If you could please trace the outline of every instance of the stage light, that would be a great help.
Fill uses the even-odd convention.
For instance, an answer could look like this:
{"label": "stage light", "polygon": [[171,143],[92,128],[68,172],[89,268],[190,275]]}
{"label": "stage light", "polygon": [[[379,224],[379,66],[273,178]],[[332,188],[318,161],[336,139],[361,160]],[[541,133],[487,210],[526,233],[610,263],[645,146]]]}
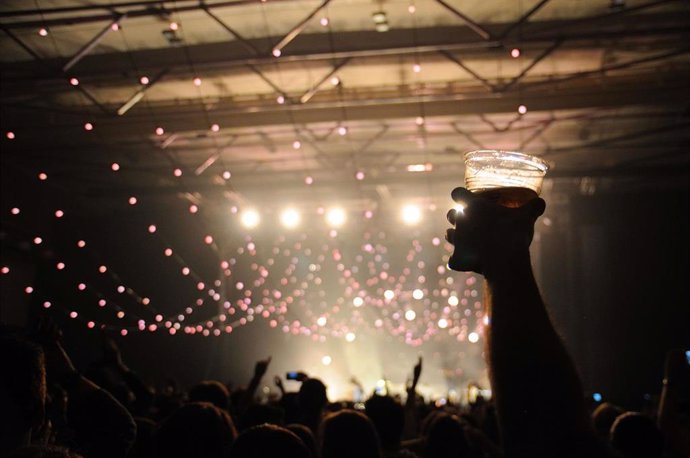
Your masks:
{"label": "stage light", "polygon": [[418,73],[422,72],[421,71],[421,66],[418,64],[414,64],[413,67],[413,72]]}
{"label": "stage light", "polygon": [[356,171],[355,178],[359,181],[360,181],[364,180],[365,176],[365,173],[362,171],[358,171],[357,173]]}
{"label": "stage light", "polygon": [[329,19],[326,17],[322,17],[320,20],[320,24],[325,27],[328,26],[329,22]]}
{"label": "stage light", "polygon": [[148,85],[150,81],[150,79],[146,76],[142,76],[139,81],[141,85]]}
{"label": "stage light", "polygon": [[324,366],[328,366],[331,364],[332,360],[332,359],[330,356],[326,355],[322,357],[321,361]]}
{"label": "stage light", "polygon": [[196,214],[198,211],[198,206],[194,204],[191,204],[189,208],[189,212],[192,214]]}
{"label": "stage light", "polygon": [[331,85],[336,86],[341,83],[339,77],[335,76],[332,76],[330,80]]}
{"label": "stage light", "polygon": [[424,125],[425,121],[424,117],[420,116],[418,116],[417,118],[416,116],[415,123],[419,126],[420,126]]}
{"label": "stage light", "polygon": [[412,4],[408,6],[408,13],[413,14],[416,12],[416,8],[414,4]]}
{"label": "stage light", "polygon": [[48,30],[45,28],[40,28],[38,32],[39,35],[43,37],[47,36],[48,34]]}
{"label": "stage light", "polygon": [[133,196],[128,199],[129,206],[130,205],[136,205],[137,202],[137,198]]}
{"label": "stage light", "polygon": [[222,175],[223,179],[227,180],[230,179],[232,175],[231,172],[226,170],[227,171],[224,171]]}
{"label": "stage light", "polygon": [[417,300],[421,300],[424,296],[424,294],[423,290],[419,289],[415,289],[412,294],[413,298]]}
{"label": "stage light", "polygon": [[217,124],[213,124],[211,127],[211,131],[216,132],[218,132],[220,130],[220,126]]}
{"label": "stage light", "polygon": [[51,307],[51,302],[47,301],[46,301],[43,303],[43,307],[47,309]]}
{"label": "stage light", "polygon": [[414,205],[406,205],[402,210],[402,218],[405,224],[410,225],[415,225],[421,221],[421,212],[418,206]]}
{"label": "stage light", "polygon": [[348,342],[352,342],[356,339],[356,335],[352,332],[348,332],[345,336],[346,341]]}
{"label": "stage light", "polygon": [[204,240],[205,244],[210,245],[213,243],[213,237],[210,235],[206,235],[204,238]]}
{"label": "stage light", "polygon": [[[99,307],[104,307],[106,304],[106,300],[104,299],[100,299],[98,302]],[[118,312],[121,313],[124,317],[124,313],[122,312]]]}
{"label": "stage light", "polygon": [[313,177],[309,176],[307,176],[304,181],[306,185],[309,185],[313,184],[314,180]]}
{"label": "stage light", "polygon": [[440,318],[442,319],[439,319],[437,324],[440,329],[446,329],[448,325],[448,321],[444,318]]}
{"label": "stage light", "polygon": [[10,140],[12,140],[16,138],[15,132],[9,131],[6,133],[6,137]]}
{"label": "stage light", "polygon": [[384,298],[388,300],[392,300],[395,296],[395,294],[393,290],[386,290],[384,293]]}
{"label": "stage light", "polygon": [[120,28],[119,24],[115,23],[114,22],[111,26],[111,30],[113,31],[117,31],[121,29]]}
{"label": "stage light", "polygon": [[247,209],[242,212],[240,218],[242,225],[247,228],[253,228],[257,226],[260,221],[260,217],[259,213],[255,210],[251,209]]}
{"label": "stage light", "polygon": [[162,136],[165,132],[165,130],[161,127],[157,127],[155,130],[155,134],[158,136]]}
{"label": "stage light", "polygon": [[333,227],[339,227],[344,224],[346,219],[346,215],[345,211],[341,208],[332,208],[327,211],[326,215],[326,219],[329,225]]}
{"label": "stage light", "polygon": [[457,306],[459,304],[459,300],[457,296],[450,296],[447,301],[449,305],[453,306]]}
{"label": "stage light", "polygon": [[272,50],[272,55],[275,57],[280,57],[282,53],[280,49],[275,48],[275,49]]}
{"label": "stage light", "polygon": [[478,342],[479,338],[479,335],[475,332],[471,332],[468,336],[468,341],[472,343],[474,343]]}
{"label": "stage light", "polygon": [[177,31],[179,28],[179,24],[175,22],[170,22],[169,27],[169,29],[173,31]]}
{"label": "stage light", "polygon": [[10,268],[6,266],[3,266],[1,270],[0,271],[3,274],[8,274],[10,272]]}
{"label": "stage light", "polygon": [[56,266],[57,270],[63,270],[65,268],[65,264],[62,262],[58,262]]}
{"label": "stage light", "polygon": [[521,54],[521,52],[519,48],[513,48],[510,53],[511,57],[516,58],[518,58]]}
{"label": "stage light", "polygon": [[603,398],[602,399],[602,395],[600,393],[596,392],[597,393],[593,393],[592,397],[595,402],[601,402]]}
{"label": "stage light", "polygon": [[87,131],[92,131],[94,127],[92,123],[88,122],[84,124],[84,129]]}
{"label": "stage light", "polygon": [[79,80],[75,77],[71,77],[69,81],[72,86],[78,86],[79,84]]}
{"label": "stage light", "polygon": [[116,172],[120,170],[120,165],[117,163],[112,163],[111,165],[111,169]]}
{"label": "stage light", "polygon": [[466,208],[466,204],[462,202],[457,202],[454,208],[458,214],[459,213],[464,214],[465,208]]}
{"label": "stage light", "polygon": [[70,317],[70,318],[74,319],[78,317],[78,313],[75,311],[71,311],[69,315]]}
{"label": "stage light", "polygon": [[300,149],[301,147],[301,142],[297,140],[295,140],[292,145],[294,149]]}
{"label": "stage light", "polygon": [[100,273],[105,273],[107,270],[107,266],[103,265],[99,266],[99,269],[98,269]]}
{"label": "stage light", "polygon": [[517,110],[519,114],[523,115],[527,113],[527,107],[524,105],[519,105]]}
{"label": "stage light", "polygon": [[46,173],[42,172],[38,175],[39,180],[43,181],[47,180],[48,177]]}
{"label": "stage light", "polygon": [[41,244],[43,240],[42,239],[41,237],[36,237],[33,239],[33,243],[37,245]]}
{"label": "stage light", "polygon": [[347,134],[348,130],[347,127],[343,126],[340,126],[338,129],[338,131],[339,135],[343,136]]}
{"label": "stage light", "polygon": [[173,173],[175,177],[179,177],[182,176],[183,173],[181,169],[177,168],[175,169],[174,169]]}
{"label": "stage light", "polygon": [[21,210],[19,208],[15,207],[10,210],[12,211],[10,211],[12,215],[17,215],[19,214]]}
{"label": "stage light", "polygon": [[279,95],[276,99],[277,103],[280,104],[284,104],[285,102],[285,97],[281,95]]}
{"label": "stage light", "polygon": [[196,76],[193,80],[193,84],[197,87],[201,86],[202,82],[201,78],[197,77]]}
{"label": "stage light", "polygon": [[364,299],[361,297],[358,296],[353,299],[353,305],[356,307],[361,307],[364,303]]}
{"label": "stage light", "polygon": [[77,247],[80,248],[84,248],[86,246],[86,242],[83,240],[79,240],[77,243]]}
{"label": "stage light", "polygon": [[281,222],[283,226],[289,229],[295,228],[299,225],[301,218],[299,213],[296,209],[292,208],[288,208],[282,212],[281,217]]}
{"label": "stage light", "polygon": [[416,317],[416,312],[413,310],[410,309],[405,312],[405,319],[408,321],[413,321]]}

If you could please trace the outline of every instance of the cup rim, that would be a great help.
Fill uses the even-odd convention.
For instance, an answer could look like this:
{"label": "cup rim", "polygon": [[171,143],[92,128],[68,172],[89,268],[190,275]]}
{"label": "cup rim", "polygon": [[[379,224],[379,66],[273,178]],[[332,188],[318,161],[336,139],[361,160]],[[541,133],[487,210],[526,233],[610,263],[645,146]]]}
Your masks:
{"label": "cup rim", "polygon": [[480,150],[476,150],[464,153],[464,159],[465,163],[478,157],[495,157],[500,154],[499,159],[506,160],[513,160],[532,165],[537,169],[545,173],[549,170],[550,167],[548,163],[542,159],[536,156],[521,152],[515,151],[499,150],[484,149]]}

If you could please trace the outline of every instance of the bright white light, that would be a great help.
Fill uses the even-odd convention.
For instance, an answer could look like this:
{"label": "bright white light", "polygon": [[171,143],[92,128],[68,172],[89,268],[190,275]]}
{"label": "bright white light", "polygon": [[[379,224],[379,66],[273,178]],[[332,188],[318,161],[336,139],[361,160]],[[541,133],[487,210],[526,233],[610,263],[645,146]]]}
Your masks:
{"label": "bright white light", "polygon": [[346,215],[345,211],[341,208],[332,208],[327,211],[326,215],[326,219],[329,225],[333,227],[339,227],[344,224],[346,219]]}
{"label": "bright white light", "polygon": [[410,172],[419,172],[432,171],[434,166],[430,163],[426,163],[424,164],[411,164],[407,166],[407,171]]}
{"label": "bright white light", "polygon": [[6,133],[6,137],[10,140],[12,140],[16,138],[14,132],[9,131]]}
{"label": "bright white light", "polygon": [[453,209],[455,209],[457,213],[459,213],[463,214],[466,207],[466,204],[462,202],[457,202]]}
{"label": "bright white light", "polygon": [[364,303],[364,301],[362,297],[361,297],[358,296],[353,299],[353,304],[355,307],[359,307],[363,305]]}
{"label": "bright white light", "polygon": [[409,225],[413,225],[419,223],[421,219],[421,212],[418,206],[414,205],[406,205],[402,211],[402,218],[405,223]]}
{"label": "bright white light", "polygon": [[412,4],[408,6],[408,11],[410,14],[414,14],[416,12],[416,8],[415,5]]}
{"label": "bright white light", "polygon": [[297,140],[295,140],[292,145],[294,149],[300,149],[301,147],[301,142]]}
{"label": "bright white light", "polygon": [[290,229],[298,226],[301,220],[300,214],[297,210],[293,208],[289,208],[282,212],[281,217],[281,222],[285,227]]}
{"label": "bright white light", "polygon": [[324,366],[328,366],[331,364],[332,360],[332,359],[330,356],[326,355],[322,357],[321,361]]}
{"label": "bright white light", "polygon": [[448,304],[452,306],[456,306],[459,304],[459,300],[457,296],[450,296],[448,299]]}
{"label": "bright white light", "polygon": [[518,108],[518,113],[522,115],[526,114],[527,110],[527,107],[524,105],[519,105]]}
{"label": "bright white light", "polygon": [[356,335],[353,333],[352,332],[348,332],[345,337],[346,341],[348,342],[352,342],[356,339]]}
{"label": "bright white light", "polygon": [[285,97],[281,95],[279,96],[278,96],[276,100],[278,104],[284,104],[285,102]]}
{"label": "bright white light", "polygon": [[443,329],[447,328],[448,324],[448,321],[444,318],[442,318],[438,320],[438,327],[442,329]]}
{"label": "bright white light", "polygon": [[346,127],[344,126],[340,126],[338,129],[339,136],[340,135],[342,136],[346,135],[348,131]]}
{"label": "bright white light", "polygon": [[327,318],[323,316],[322,316],[317,319],[317,324],[322,327],[326,325],[327,321]]}
{"label": "bright white light", "polygon": [[519,48],[513,48],[510,53],[512,58],[518,58],[521,54],[521,52]]}
{"label": "bright white light", "polygon": [[355,178],[360,181],[364,180],[365,176],[365,173],[363,171],[359,171],[355,173]]}
{"label": "bright white light", "polygon": [[218,132],[220,130],[220,126],[217,124],[212,124],[211,127],[211,131],[216,132]]}
{"label": "bright white light", "polygon": [[146,76],[142,76],[139,80],[142,85],[148,85],[150,81],[148,77]]}
{"label": "bright white light", "polygon": [[165,132],[163,128],[161,127],[157,127],[155,130],[155,134],[159,136],[162,136]]}
{"label": "bright white light", "polygon": [[469,342],[474,343],[478,342],[479,338],[479,335],[475,332],[471,332],[470,334],[469,332],[468,338]]}
{"label": "bright white light", "polygon": [[193,84],[198,87],[201,86],[202,82],[201,78],[197,77],[196,76],[193,80]]}
{"label": "bright white light", "polygon": [[420,116],[419,116],[415,118],[415,123],[419,126],[423,125],[425,122],[425,121],[424,117]]}
{"label": "bright white light", "polygon": [[182,176],[183,173],[181,169],[177,168],[175,169],[174,169],[173,173],[175,177],[179,177]]}
{"label": "bright white light", "polygon": [[92,131],[94,127],[92,123],[88,122],[84,124],[84,129],[87,131]]}
{"label": "bright white light", "polygon": [[272,51],[272,55],[275,57],[279,57],[282,53],[280,49],[273,49]]}
{"label": "bright white light", "polygon": [[384,298],[388,300],[392,300],[394,298],[395,294],[393,290],[386,290],[384,293]]}
{"label": "bright white light", "polygon": [[413,70],[416,74],[417,73],[421,72],[421,66],[418,64],[414,64],[413,66]]}
{"label": "bright white light", "polygon": [[405,319],[408,321],[413,321],[416,317],[416,313],[415,311],[410,309],[405,312]]}
{"label": "bright white light", "polygon": [[331,85],[336,86],[341,82],[337,76],[333,76],[330,80]]}
{"label": "bright white light", "polygon": [[305,184],[309,185],[313,184],[314,180],[313,177],[309,176],[307,176],[304,181],[305,183]]}
{"label": "bright white light", "polygon": [[116,172],[117,171],[119,171],[120,167],[118,163],[112,163],[111,165],[111,169]]}
{"label": "bright white light", "polygon": [[47,29],[43,28],[41,28],[40,30],[39,28],[38,34],[43,37],[44,37],[48,35],[48,33]]}
{"label": "bright white light", "polygon": [[222,175],[223,179],[227,180],[231,178],[231,172],[226,170],[227,171],[224,171]]}
{"label": "bright white light", "polygon": [[325,27],[326,26],[329,24],[329,19],[326,17],[322,17],[320,20],[320,24]]}
{"label": "bright white light", "polygon": [[[115,23],[111,25],[111,29],[112,31],[116,31],[120,30],[120,28],[119,24]],[[126,331],[125,332],[126,334]]]}
{"label": "bright white light", "polygon": [[79,80],[75,77],[74,77],[70,79],[70,84],[73,86],[78,86],[79,84]]}
{"label": "bright white light", "polygon": [[419,289],[415,289],[412,294],[413,298],[419,300],[420,300],[424,297],[424,293],[423,290]]}
{"label": "bright white light", "polygon": [[177,31],[179,28],[179,24],[175,22],[171,22],[169,25],[170,30],[175,31]]}
{"label": "bright white light", "polygon": [[254,228],[259,224],[260,220],[260,216],[257,211],[252,209],[247,209],[249,210],[244,210],[241,214],[240,219],[243,226],[247,228]]}

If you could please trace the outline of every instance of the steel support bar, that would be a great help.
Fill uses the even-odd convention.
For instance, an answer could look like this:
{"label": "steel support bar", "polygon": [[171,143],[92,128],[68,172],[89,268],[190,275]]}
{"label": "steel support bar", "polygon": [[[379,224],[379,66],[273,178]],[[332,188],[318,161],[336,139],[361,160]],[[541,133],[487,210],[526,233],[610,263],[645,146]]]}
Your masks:
{"label": "steel support bar", "polygon": [[216,151],[207,159],[200,165],[195,169],[194,173],[197,177],[200,175],[216,162],[221,156],[224,149],[230,146],[235,141],[237,137],[232,137],[228,143]]}
{"label": "steel support bar", "polygon": [[167,71],[168,70],[164,70],[151,80],[148,84],[143,86],[137,91],[117,110],[117,115],[122,116],[126,113],[142,99],[146,91],[148,90],[164,76]]}
{"label": "steel support bar", "polygon": [[273,55],[277,57],[285,46],[291,42],[306,26],[311,19],[330,3],[331,0],[324,0],[322,4],[318,7],[285,35],[273,48]]}
{"label": "steel support bar", "polygon": [[261,52],[249,41],[242,36],[236,31],[229,26],[221,19],[213,13],[210,10],[209,6],[205,4],[202,4],[202,8],[206,13],[210,17],[217,23],[225,30],[229,33],[236,39],[248,50],[255,56],[261,55]]}
{"label": "steel support bar", "polygon": [[119,15],[113,20],[85,45],[62,67],[62,71],[66,72],[75,65],[94,48],[98,45],[103,38],[111,31],[112,31],[114,26],[118,25],[127,16],[124,13]]}
{"label": "steel support bar", "polygon": [[350,59],[344,59],[335,65],[331,71],[327,74],[300,97],[300,102],[303,104],[308,102],[318,91],[321,86],[327,81],[345,65]]}
{"label": "steel support bar", "polygon": [[485,40],[491,40],[491,34],[484,28],[476,22],[452,6],[447,3],[443,0],[436,0],[438,3],[450,11],[466,23],[468,27]]}
{"label": "steel support bar", "polygon": [[449,60],[453,62],[469,74],[478,81],[484,86],[491,91],[495,91],[496,87],[487,80],[479,75],[470,68],[463,63],[463,62],[448,51],[444,50],[440,50],[439,53],[444,56]]}
{"label": "steel support bar", "polygon": [[547,3],[551,0],[541,0],[529,10],[514,23],[509,26],[501,33],[500,38],[502,40],[508,36],[509,36],[512,31],[526,22],[533,15]]}
{"label": "steel support bar", "polygon": [[499,88],[497,89],[500,91],[504,91],[508,89],[520,81],[524,77],[541,61],[552,53],[556,49],[562,44],[562,40],[558,40],[552,44],[552,45],[545,49],[526,67],[516,76],[507,83]]}

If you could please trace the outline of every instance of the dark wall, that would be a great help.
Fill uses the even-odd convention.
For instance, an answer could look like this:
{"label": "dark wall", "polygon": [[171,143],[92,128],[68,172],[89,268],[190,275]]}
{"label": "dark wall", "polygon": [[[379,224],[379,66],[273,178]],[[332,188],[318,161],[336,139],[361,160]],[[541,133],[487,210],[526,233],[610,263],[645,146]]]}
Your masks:
{"label": "dark wall", "polygon": [[676,347],[690,349],[690,252],[688,238],[690,231],[688,192],[659,192],[655,193],[609,194],[572,198],[563,224],[558,224],[541,238],[544,263],[544,294],[551,307],[556,326],[563,335],[576,361],[588,392],[601,392],[605,398],[634,407],[639,406],[645,394],[659,393],[665,355],[668,350]]}

